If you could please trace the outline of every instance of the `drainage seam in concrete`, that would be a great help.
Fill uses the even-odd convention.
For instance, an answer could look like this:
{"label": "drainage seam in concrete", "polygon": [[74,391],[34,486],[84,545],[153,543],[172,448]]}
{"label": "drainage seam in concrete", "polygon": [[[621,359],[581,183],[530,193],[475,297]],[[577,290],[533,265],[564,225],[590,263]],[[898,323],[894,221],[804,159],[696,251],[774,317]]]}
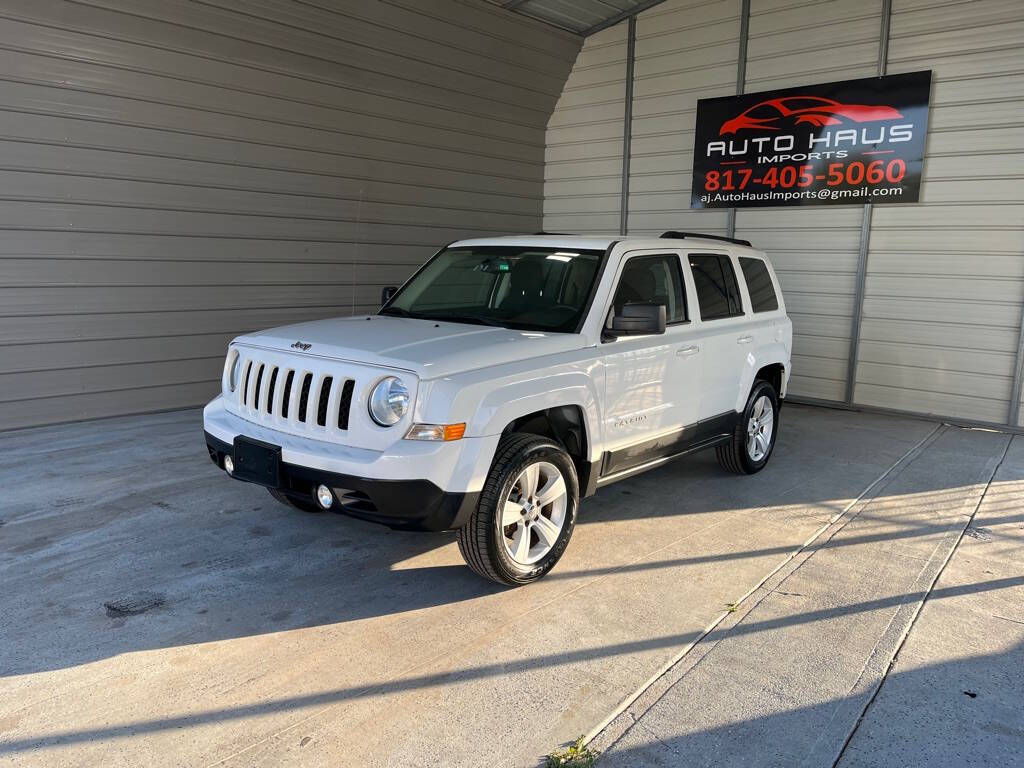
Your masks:
{"label": "drainage seam in concrete", "polygon": [[738,607],[759,590],[773,577],[809,547],[821,536],[863,501],[868,500],[868,495],[896,470],[910,464],[942,433],[946,431],[947,425],[940,423],[923,438],[866,487],[857,497],[816,531],[736,601],[731,609],[723,612],[704,628],[696,638],[685,646],[624,700],[583,737],[583,743],[588,744],[621,715],[674,666],[675,666],[726,619],[735,613]]}
{"label": "drainage seam in concrete", "polygon": [[943,561],[928,586],[913,615],[902,632],[892,655],[873,691],[843,743],[838,755],[832,764],[832,768],[836,768],[845,754],[852,740],[878,696],[923,609],[942,575],[958,549],[967,530],[973,522],[990,489],[996,475],[1003,464],[1014,436],[1010,435],[1003,452],[993,469],[969,517],[957,536],[954,545],[949,548]]}

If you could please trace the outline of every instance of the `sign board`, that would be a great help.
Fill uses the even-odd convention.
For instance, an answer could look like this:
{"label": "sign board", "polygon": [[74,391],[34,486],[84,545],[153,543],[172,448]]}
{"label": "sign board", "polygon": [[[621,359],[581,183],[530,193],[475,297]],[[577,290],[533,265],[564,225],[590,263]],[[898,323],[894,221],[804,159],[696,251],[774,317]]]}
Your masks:
{"label": "sign board", "polygon": [[908,73],[701,100],[697,104],[691,208],[719,208],[832,204],[905,203],[918,201],[927,125],[931,71]]}

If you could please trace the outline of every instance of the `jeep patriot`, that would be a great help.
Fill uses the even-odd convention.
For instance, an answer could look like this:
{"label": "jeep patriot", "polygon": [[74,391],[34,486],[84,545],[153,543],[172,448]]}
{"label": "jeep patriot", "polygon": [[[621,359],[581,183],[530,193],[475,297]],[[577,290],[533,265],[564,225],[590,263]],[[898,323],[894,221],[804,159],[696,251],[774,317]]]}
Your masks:
{"label": "jeep patriot", "polygon": [[242,335],[230,343],[223,371],[222,391],[203,411],[209,457],[232,478],[265,486],[277,500],[306,511],[335,510],[400,529],[456,530],[459,549],[472,571],[503,584],[524,584],[542,577],[559,561],[573,533],[579,502],[604,486],[701,449],[713,447],[723,468],[748,475],[760,471],[771,458],[779,427],[779,410],[790,374],[792,328],[776,276],[765,254],[741,240],[669,231],[661,237],[598,238],[547,234],[462,240],[441,249],[399,289],[384,288],[383,307],[375,314],[315,321]]}

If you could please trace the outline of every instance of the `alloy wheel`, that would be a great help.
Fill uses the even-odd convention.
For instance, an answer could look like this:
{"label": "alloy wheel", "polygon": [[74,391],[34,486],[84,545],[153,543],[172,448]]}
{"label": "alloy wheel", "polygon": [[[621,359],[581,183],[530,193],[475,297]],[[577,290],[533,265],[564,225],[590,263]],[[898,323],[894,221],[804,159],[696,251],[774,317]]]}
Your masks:
{"label": "alloy wheel", "polygon": [[506,553],[515,563],[525,566],[535,564],[551,551],[561,534],[565,521],[568,502],[568,490],[564,479],[558,468],[553,463],[541,461],[530,464],[521,472],[513,483],[501,509],[502,542]]}
{"label": "alloy wheel", "polygon": [[774,408],[769,397],[762,395],[753,403],[747,427],[747,440],[746,447],[749,458],[755,462],[761,461],[768,453],[771,443],[774,420]]}

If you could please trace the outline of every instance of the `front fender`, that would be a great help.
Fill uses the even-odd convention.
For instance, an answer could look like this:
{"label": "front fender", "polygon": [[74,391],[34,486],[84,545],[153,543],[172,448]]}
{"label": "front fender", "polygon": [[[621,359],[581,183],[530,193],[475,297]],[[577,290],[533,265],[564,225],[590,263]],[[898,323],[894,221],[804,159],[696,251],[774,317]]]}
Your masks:
{"label": "front fender", "polygon": [[[559,406],[578,406],[581,410],[590,461],[597,460],[601,443],[600,428],[599,367],[591,360],[582,360],[535,373],[519,372],[496,376],[494,371],[469,373],[422,383],[414,421],[425,423],[452,423],[463,421],[467,424],[466,436],[497,439],[509,423],[527,414]],[[487,455],[479,460],[488,467],[492,457]]]}

